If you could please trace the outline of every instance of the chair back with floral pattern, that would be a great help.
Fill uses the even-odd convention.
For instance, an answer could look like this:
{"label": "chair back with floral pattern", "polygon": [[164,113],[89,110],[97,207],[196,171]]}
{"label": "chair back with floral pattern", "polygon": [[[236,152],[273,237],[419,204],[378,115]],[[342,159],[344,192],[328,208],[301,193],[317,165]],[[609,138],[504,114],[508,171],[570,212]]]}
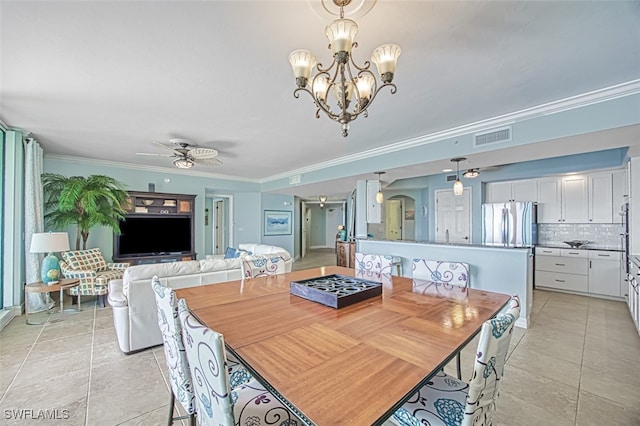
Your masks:
{"label": "chair back with floral pattern", "polygon": [[413,259],[413,278],[446,284],[467,287],[469,282],[469,264],[461,262],[439,261],[421,259]]}
{"label": "chair back with floral pattern", "polygon": [[500,382],[504,374],[504,367],[513,331],[514,324],[520,315],[520,301],[517,295],[513,295],[507,311],[493,319],[487,321],[482,325],[473,375],[469,383],[469,388],[464,416],[461,425],[466,426],[491,425],[496,406]]}
{"label": "chair back with floral pattern", "polygon": [[366,254],[355,252],[355,267],[356,271],[365,271],[380,274],[392,274],[392,267],[394,264],[394,257],[387,255]]}
{"label": "chair back with floral pattern", "polygon": [[178,306],[175,293],[171,288],[165,287],[161,284],[157,276],[152,277],[152,286],[155,293],[156,302],[158,310],[158,321],[164,344],[164,350],[170,385],[175,398],[180,402],[188,414],[192,414],[195,412],[193,388],[185,351],[182,339],[181,325],[178,316]]}
{"label": "chair back with floral pattern", "polygon": [[286,269],[286,260],[283,256],[276,254],[265,254],[263,255],[257,254],[241,257],[242,274],[243,278],[254,278],[263,276],[267,276],[279,274],[287,272]]}
{"label": "chair back with floral pattern", "polygon": [[189,311],[184,300],[180,299],[178,303],[184,343],[195,394],[197,419],[199,425],[224,425],[231,426],[235,425],[233,409],[232,394],[225,366],[225,349],[223,336],[200,323]]}

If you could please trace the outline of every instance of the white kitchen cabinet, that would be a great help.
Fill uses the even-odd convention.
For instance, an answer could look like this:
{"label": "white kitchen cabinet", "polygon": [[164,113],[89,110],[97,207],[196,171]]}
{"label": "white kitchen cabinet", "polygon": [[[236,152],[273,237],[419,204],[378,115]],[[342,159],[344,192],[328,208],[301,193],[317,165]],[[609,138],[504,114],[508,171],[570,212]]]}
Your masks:
{"label": "white kitchen cabinet", "polygon": [[537,247],[535,261],[535,283],[536,287],[555,289],[575,292],[588,293],[588,255],[585,250],[571,250],[572,255],[562,249],[559,256],[556,251],[553,255],[548,255],[544,252],[544,248]]}
{"label": "white kitchen cabinet", "polygon": [[617,297],[622,297],[620,286],[621,278],[621,269],[620,265],[621,257],[621,252],[600,251],[593,250],[589,252],[589,268],[588,289],[589,293],[593,294]]}
{"label": "white kitchen cabinet", "polygon": [[589,182],[589,223],[613,223],[613,177],[611,172],[605,172],[601,173],[591,174],[588,176]]}
{"label": "white kitchen cabinet", "polygon": [[562,178],[561,187],[562,223],[588,223],[588,178],[584,175],[570,175]]}
{"label": "white kitchen cabinet", "polygon": [[541,178],[537,179],[538,205],[537,211],[539,223],[562,223],[561,210],[561,180],[557,177],[551,177],[549,178]]}
{"label": "white kitchen cabinet", "polygon": [[617,170],[612,172],[613,204],[613,223],[622,223],[623,219],[621,213],[623,205],[629,201],[629,193],[627,173],[625,169]]}
{"label": "white kitchen cabinet", "polygon": [[621,252],[612,251],[557,248],[535,247],[535,284],[537,288],[545,288],[586,294],[598,297],[610,297],[619,298],[624,297],[621,291]]}
{"label": "white kitchen cabinet", "polygon": [[531,201],[536,203],[537,199],[537,183],[536,179],[522,179],[524,180],[487,183],[485,202],[490,203],[513,202]]}

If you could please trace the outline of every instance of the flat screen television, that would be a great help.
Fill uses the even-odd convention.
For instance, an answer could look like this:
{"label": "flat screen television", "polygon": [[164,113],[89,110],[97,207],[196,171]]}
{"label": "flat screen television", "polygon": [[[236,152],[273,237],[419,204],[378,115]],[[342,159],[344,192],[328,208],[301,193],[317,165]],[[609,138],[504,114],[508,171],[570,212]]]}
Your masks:
{"label": "flat screen television", "polygon": [[115,257],[123,257],[168,254],[192,253],[192,233],[190,217],[155,217],[130,217],[120,221],[120,235],[115,236]]}

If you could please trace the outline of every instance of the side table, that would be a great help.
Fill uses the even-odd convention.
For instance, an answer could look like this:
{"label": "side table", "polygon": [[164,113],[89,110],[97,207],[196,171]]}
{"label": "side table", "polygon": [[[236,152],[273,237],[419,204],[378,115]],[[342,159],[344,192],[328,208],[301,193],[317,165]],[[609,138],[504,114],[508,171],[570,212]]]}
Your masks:
{"label": "side table", "polygon": [[[81,280],[77,279],[61,279],[58,283],[54,284],[48,285],[40,281],[26,284],[25,287],[25,309],[26,323],[32,325],[40,325],[52,322],[63,321],[64,305],[64,290],[78,286]],[[60,299],[60,309],[59,307],[60,315],[59,319],[43,321],[38,323],[29,321],[29,312],[28,293],[49,293],[59,291]],[[77,311],[81,311],[81,298],[79,293],[77,299]]]}

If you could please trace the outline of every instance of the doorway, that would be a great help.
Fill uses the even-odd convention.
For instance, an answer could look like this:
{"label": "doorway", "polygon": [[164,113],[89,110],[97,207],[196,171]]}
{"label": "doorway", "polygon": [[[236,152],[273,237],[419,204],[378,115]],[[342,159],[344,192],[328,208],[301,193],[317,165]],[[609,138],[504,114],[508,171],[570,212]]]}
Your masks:
{"label": "doorway", "polygon": [[436,232],[436,242],[471,244],[471,188],[464,188],[463,194],[457,197],[451,189],[441,190],[435,191],[436,207],[436,216],[435,220]]}
{"label": "doorway", "polygon": [[385,215],[386,219],[385,236],[386,240],[398,240],[403,239],[403,214],[404,208],[402,199],[389,199],[385,204]]}
{"label": "doorway", "polygon": [[233,195],[217,194],[212,193],[205,195],[205,254],[224,254],[226,247],[232,247],[234,244],[233,230],[234,226],[233,219]]}

